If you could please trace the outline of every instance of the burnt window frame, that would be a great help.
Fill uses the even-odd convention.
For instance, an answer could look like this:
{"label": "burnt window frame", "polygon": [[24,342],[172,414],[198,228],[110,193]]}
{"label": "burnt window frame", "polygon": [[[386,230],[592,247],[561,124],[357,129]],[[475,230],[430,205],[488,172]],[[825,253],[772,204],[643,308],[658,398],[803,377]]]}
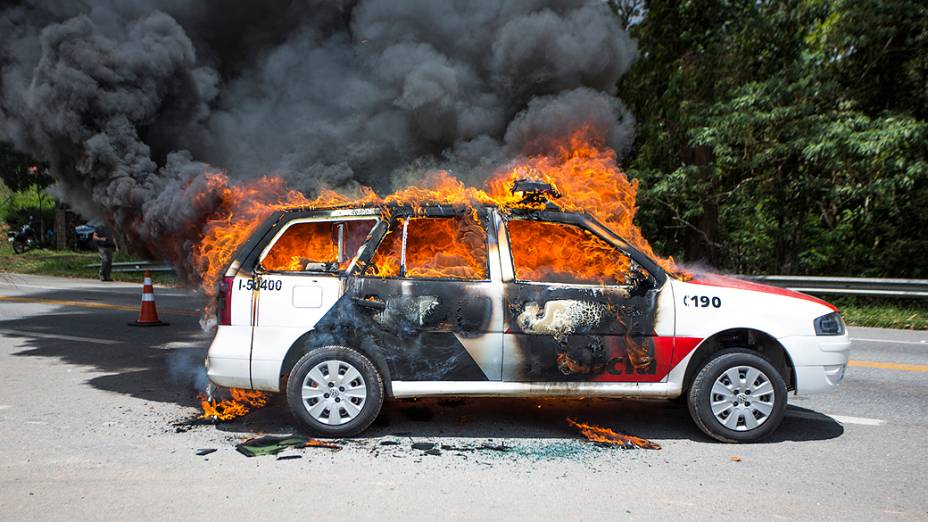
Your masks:
{"label": "burnt window frame", "polygon": [[[352,273],[354,268],[365,252],[365,247],[370,240],[372,234],[382,220],[377,214],[347,213],[335,211],[312,215],[296,215],[290,216],[284,221],[279,220],[267,233],[268,239],[261,247],[256,249],[251,269],[256,274],[295,275],[311,274],[317,275],[345,276]],[[347,221],[369,221],[373,222],[365,240],[361,244],[356,253],[350,256],[351,261],[344,269],[332,270],[274,270],[263,268],[261,264],[263,260],[290,228],[298,224],[327,222],[335,224]],[[280,226],[280,230],[274,230],[275,226]],[[348,256],[348,252],[343,253]]]}
{"label": "burnt window frame", "polygon": [[507,213],[500,212],[502,230],[498,230],[497,234],[505,231],[506,237],[507,255],[512,276],[512,283],[526,285],[558,285],[571,287],[594,288],[610,287],[615,288],[627,288],[629,285],[598,283],[579,283],[526,280],[518,279],[513,252],[513,246],[508,225],[511,220],[537,221],[578,227],[597,237],[624,254],[644,269],[654,278],[657,288],[661,288],[665,283],[667,276],[663,269],[649,257],[633,247],[609,228],[588,215],[556,211],[523,211],[515,210]]}
{"label": "burnt window frame", "polygon": [[[480,207],[467,207],[463,208],[441,207],[418,209],[411,207],[403,207],[395,210],[391,214],[389,220],[384,219],[380,222],[385,225],[380,231],[372,230],[372,234],[379,231],[379,237],[375,246],[364,251],[362,255],[356,261],[356,265],[364,264],[354,275],[362,277],[386,280],[424,281],[440,282],[444,281],[470,283],[479,283],[492,282],[492,268],[490,263],[492,242],[491,235],[496,232],[491,226],[491,221],[486,208]],[[477,211],[477,221],[484,230],[485,246],[485,277],[470,279],[451,277],[444,278],[428,277],[410,277],[406,275],[406,249],[407,229],[410,219],[450,219],[454,218],[467,219],[467,213]],[[398,219],[404,219],[403,234],[400,252],[400,273],[396,276],[380,276],[369,272],[372,266],[372,260],[382,245],[384,240]],[[374,243],[370,241],[364,245],[370,246]]]}

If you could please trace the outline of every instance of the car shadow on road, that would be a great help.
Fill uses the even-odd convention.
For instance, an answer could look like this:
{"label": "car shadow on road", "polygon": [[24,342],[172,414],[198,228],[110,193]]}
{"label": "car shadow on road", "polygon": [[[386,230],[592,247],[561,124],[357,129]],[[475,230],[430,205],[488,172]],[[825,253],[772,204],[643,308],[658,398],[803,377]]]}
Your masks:
{"label": "car shadow on road", "polygon": [[[507,439],[572,439],[578,437],[577,430],[566,423],[567,418],[598,425],[620,432],[658,440],[689,440],[707,443],[716,443],[697,429],[686,407],[673,401],[616,399],[528,399],[506,398],[469,398],[465,399],[428,399],[387,401],[374,425],[357,438],[366,439],[394,436],[424,438]],[[843,427],[831,418],[812,410],[790,406],[781,426],[765,443],[816,441],[836,438],[843,434]],[[267,407],[235,421],[217,425],[217,429],[231,433],[292,433],[300,431],[293,422],[282,395],[275,395]]]}
{"label": "car shadow on road", "polygon": [[68,309],[9,320],[0,320],[0,332],[4,337],[22,340],[23,347],[13,353],[13,356],[54,358],[67,364],[85,367],[106,374],[90,378],[87,383],[96,389],[123,394],[149,401],[172,403],[193,408],[198,405],[196,389],[205,386],[205,373],[203,363],[208,342],[194,317],[182,316],[162,316],[172,324],[167,327],[142,328],[132,327],[128,324],[136,319],[137,314],[126,311]]}
{"label": "car shadow on road", "polygon": [[[86,367],[105,374],[91,378],[86,382],[94,388],[149,401],[172,403],[189,409],[189,416],[180,416],[175,422],[192,422],[199,412],[197,394],[206,384],[202,365],[209,339],[204,336],[195,317],[168,317],[173,326],[165,328],[133,328],[126,324],[136,318],[131,312],[67,309],[53,313],[1,321],[0,328],[5,336],[22,338],[26,347],[16,352],[16,356],[56,358],[64,363]],[[378,419],[360,438],[365,439],[389,436],[454,437],[477,439],[554,439],[577,438],[577,431],[566,424],[567,417],[646,438],[665,440],[685,439],[703,442],[713,442],[695,427],[685,406],[671,400],[467,398],[463,399],[432,399],[387,401]],[[766,442],[826,440],[843,435],[843,427],[831,418],[808,409],[791,406],[781,426]],[[293,433],[297,431],[282,395],[274,394],[267,406],[232,422],[216,424],[216,429],[227,433],[248,436],[258,433]]]}

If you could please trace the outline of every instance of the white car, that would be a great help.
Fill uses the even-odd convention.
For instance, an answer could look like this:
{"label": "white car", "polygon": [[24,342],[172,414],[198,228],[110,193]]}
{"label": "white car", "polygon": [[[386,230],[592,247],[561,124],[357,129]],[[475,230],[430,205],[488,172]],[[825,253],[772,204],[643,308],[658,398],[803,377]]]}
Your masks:
{"label": "white car", "polygon": [[385,398],[465,396],[685,398],[697,426],[710,437],[727,442],[757,441],[773,432],[782,421],[789,391],[806,394],[830,391],[843,381],[850,344],[842,318],[834,306],[805,294],[714,275],[698,275],[688,280],[666,273],[658,264],[586,214],[563,212],[550,203],[545,210],[437,205],[397,206],[277,212],[240,248],[221,283],[218,308],[219,324],[207,361],[209,379],[216,385],[285,393],[294,416],[314,434],[346,437],[365,430],[378,414]]}

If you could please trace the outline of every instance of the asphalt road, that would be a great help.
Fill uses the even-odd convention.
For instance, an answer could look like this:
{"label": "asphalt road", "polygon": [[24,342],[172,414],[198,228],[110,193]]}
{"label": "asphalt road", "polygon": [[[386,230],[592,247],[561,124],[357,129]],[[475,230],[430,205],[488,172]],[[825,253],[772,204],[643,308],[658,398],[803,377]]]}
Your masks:
{"label": "asphalt road", "polygon": [[[668,401],[470,399],[461,401],[410,401],[389,403],[374,427],[358,439],[341,442],[341,451],[310,447],[283,453],[301,458],[246,457],[235,451],[234,444],[258,434],[295,432],[281,399],[234,422],[216,425],[189,423],[198,414],[195,388],[208,341],[198,325],[199,299],[176,289],[156,288],[158,309],[169,327],[139,329],[126,325],[136,317],[140,285],[0,274],[0,509],[0,520],[183,518],[199,520],[282,519],[326,520],[403,519],[627,519],[744,517],[749,519],[898,520],[928,519],[928,451],[928,333],[855,328],[851,367],[843,387],[832,395],[790,398],[789,414],[773,438],[759,445],[726,445],[710,441],[692,424],[685,409]],[[603,448],[584,441],[563,421],[567,415],[651,439],[663,447],[658,451]],[[412,448],[412,443],[437,443],[439,456]],[[505,447],[505,451],[473,449],[486,444]],[[195,456],[200,448],[216,448],[211,455]]]}

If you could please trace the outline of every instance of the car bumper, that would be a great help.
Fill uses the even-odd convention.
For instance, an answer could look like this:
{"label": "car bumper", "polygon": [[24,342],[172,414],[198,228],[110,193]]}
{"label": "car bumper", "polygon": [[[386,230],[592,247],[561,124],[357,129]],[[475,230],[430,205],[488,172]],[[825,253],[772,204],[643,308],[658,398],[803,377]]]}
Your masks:
{"label": "car bumper", "polygon": [[802,336],[786,337],[779,340],[787,350],[794,367],[795,375],[795,389],[797,394],[817,394],[832,391],[843,382],[849,358],[851,341],[846,333],[840,336]]}
{"label": "car bumper", "polygon": [[210,347],[206,363],[208,377],[211,382],[219,386],[227,387],[248,388],[252,387],[250,371],[251,332],[251,326],[219,326],[215,337]]}

